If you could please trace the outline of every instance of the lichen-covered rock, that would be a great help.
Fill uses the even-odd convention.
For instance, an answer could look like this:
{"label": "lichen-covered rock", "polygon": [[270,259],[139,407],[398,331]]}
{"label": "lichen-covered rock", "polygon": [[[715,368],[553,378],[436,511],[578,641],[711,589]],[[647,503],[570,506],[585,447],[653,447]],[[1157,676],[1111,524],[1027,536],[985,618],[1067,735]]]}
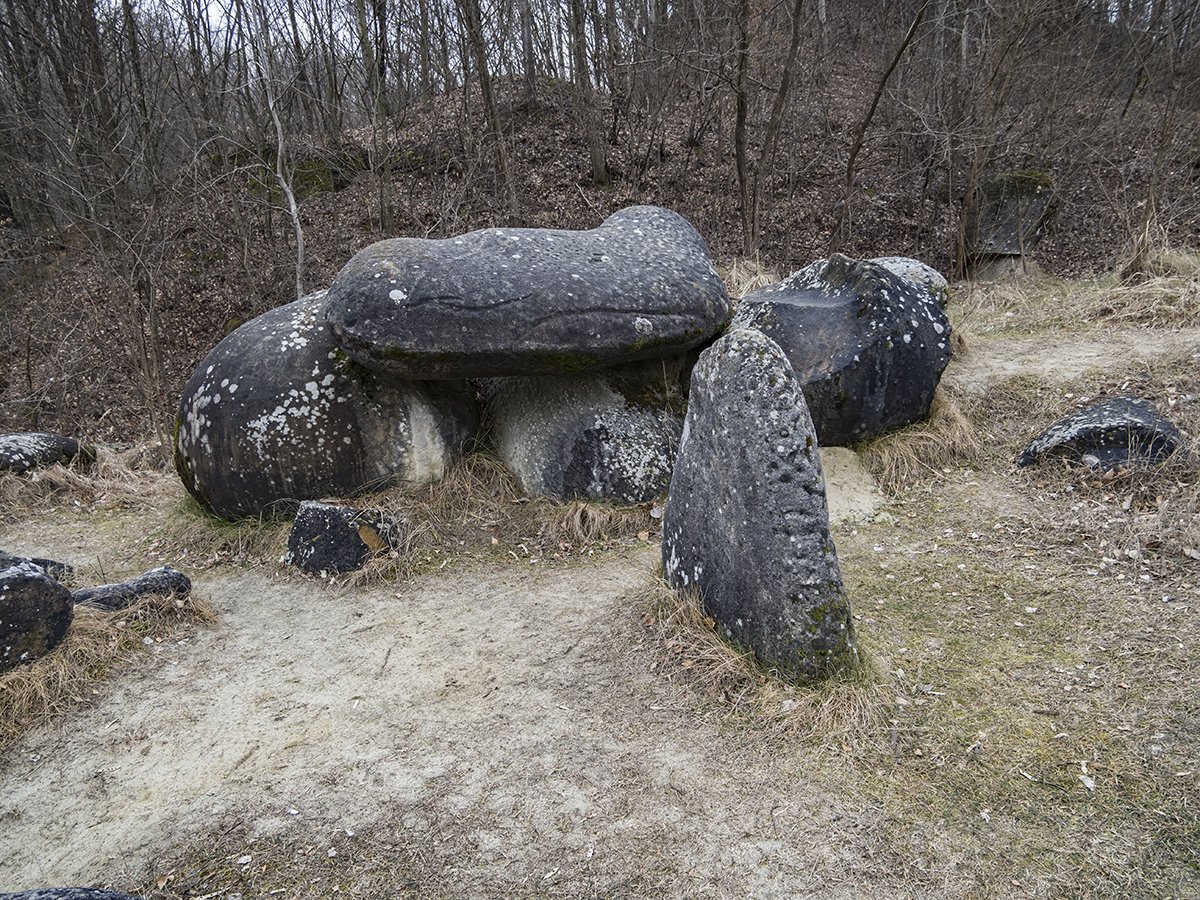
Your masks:
{"label": "lichen-covered rock", "polygon": [[73,605],[69,591],[38,566],[27,563],[19,563],[0,571],[0,672],[5,672],[23,663],[31,662],[45,655],[65,637],[73,616]]}
{"label": "lichen-covered rock", "polygon": [[51,577],[57,581],[64,581],[72,576],[74,570],[72,566],[66,563],[44,558],[15,556],[0,549],[0,571],[18,564],[30,564],[41,568]]}
{"label": "lichen-covered rock", "polygon": [[290,532],[285,562],[311,574],[332,575],[347,573],[361,568],[373,554],[403,546],[407,531],[407,523],[390,518],[380,512],[358,509],[315,501],[302,502]]}
{"label": "lichen-covered rock", "polygon": [[514,475],[525,494],[560,499],[608,500],[620,503],[642,503],[666,493],[682,428],[681,360],[675,359],[649,362],[581,376],[539,376],[490,379],[485,385],[486,411],[497,453]]}
{"label": "lichen-covered rock", "polygon": [[925,418],[950,355],[950,323],[930,289],[899,277],[880,265],[836,255],[800,270],[778,284],[755,291],[743,298],[734,317],[734,327],[753,328],[772,338],[786,353],[801,384],[821,444],[838,447],[866,439]]}
{"label": "lichen-covered rock", "polygon": [[339,351],[325,322],[322,292],[270,311],[230,333],[205,359],[185,387],[177,416],[176,467],[185,486],[202,505],[223,518],[286,514],[306,499],[348,495],[395,482],[422,483],[440,478],[477,431],[477,411],[473,394],[463,382],[410,382],[364,369]]}
{"label": "lichen-covered rock", "polygon": [[142,898],[117,891],[93,888],[38,888],[16,892],[0,894],[0,900],[142,900]]}
{"label": "lichen-covered rock", "polygon": [[1052,425],[1030,443],[1017,458],[1018,466],[1028,466],[1044,458],[1058,458],[1104,470],[1111,470],[1134,466],[1159,464],[1185,448],[1184,437],[1176,426],[1160,414],[1154,406],[1145,400],[1132,398],[1115,398],[1094,404]]}
{"label": "lichen-covered rock", "polygon": [[904,280],[926,287],[933,293],[940,306],[945,307],[949,292],[948,280],[939,272],[921,261],[906,257],[891,256],[874,258],[869,261],[881,266]]}
{"label": "lichen-covered rock", "polygon": [[666,578],[675,589],[697,589],[705,608],[732,641],[749,649],[764,664],[795,680],[809,680],[844,671],[857,664],[857,651],[849,607],[829,526],[823,474],[816,440],[800,384],[781,348],[760,332],[736,329],[705,351],[693,372],[685,429],[663,518],[663,559]]}
{"label": "lichen-covered rock", "polygon": [[1029,252],[1041,237],[1045,223],[1054,207],[1055,197],[1052,181],[1046,174],[1034,171],[999,174],[986,180],[981,187],[968,217],[966,232],[967,251],[970,260],[977,261],[993,257],[1021,256]]}
{"label": "lichen-covered rock", "polygon": [[150,570],[135,578],[120,583],[106,584],[78,590],[72,593],[72,599],[75,604],[112,611],[124,609],[144,596],[159,595],[184,597],[189,594],[192,588],[191,580],[183,573],[169,566],[165,566]]}
{"label": "lichen-covered rock", "polygon": [[31,469],[58,464],[68,464],[78,459],[81,463],[90,463],[95,461],[95,450],[87,445],[82,445],[74,439],[63,435],[39,432],[30,432],[0,435],[0,472],[23,473]]}
{"label": "lichen-covered rock", "polygon": [[411,378],[453,378],[540,374],[577,374],[616,364],[680,354],[703,343],[726,325],[731,305],[702,238],[682,216],[659,207],[641,206],[620,210],[594,230],[486,229],[446,240],[402,238],[379,242],[361,251],[342,269],[329,290],[328,318],[340,345],[361,364]]}

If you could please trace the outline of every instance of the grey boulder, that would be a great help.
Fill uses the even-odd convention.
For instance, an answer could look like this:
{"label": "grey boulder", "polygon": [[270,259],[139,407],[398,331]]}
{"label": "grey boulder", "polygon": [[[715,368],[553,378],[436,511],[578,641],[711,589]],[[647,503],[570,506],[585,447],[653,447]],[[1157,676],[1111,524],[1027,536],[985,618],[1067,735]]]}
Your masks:
{"label": "grey boulder", "polygon": [[858,655],[849,607],[829,526],[824,480],[817,443],[801,387],[784,352],[769,337],[752,330],[734,330],[706,350],[695,367],[684,432],[664,514],[662,551],[666,579],[673,588],[697,590],[705,608],[730,640],[752,651],[759,661],[790,680],[813,680],[854,668]]}
{"label": "grey boulder", "polygon": [[85,464],[95,461],[95,449],[64,435],[41,432],[27,432],[0,435],[0,473],[9,472],[20,474],[35,468],[59,464],[69,464],[77,459]]}
{"label": "grey boulder", "polygon": [[886,269],[899,278],[924,287],[933,293],[940,306],[945,307],[948,298],[949,284],[945,276],[925,263],[908,257],[890,256],[873,258],[871,262]]}
{"label": "grey boulder", "polygon": [[1057,458],[1103,470],[1112,470],[1141,465],[1152,465],[1164,462],[1172,455],[1185,449],[1184,438],[1180,430],[1147,401],[1133,398],[1115,398],[1096,403],[1052,425],[1037,437],[1022,451],[1017,460],[1018,466],[1027,466],[1046,458]]}
{"label": "grey boulder", "polygon": [[836,255],[799,270],[780,283],[757,290],[743,298],[734,317],[733,327],[754,328],[772,338],[785,352],[802,387],[821,445],[845,446],[925,418],[942,374],[950,358],[950,323],[933,292],[924,286],[901,278],[879,264]]}
{"label": "grey boulder", "polygon": [[72,599],[75,604],[112,611],[124,609],[144,596],[159,595],[183,597],[190,593],[193,585],[187,575],[169,566],[165,566],[150,570],[135,578],[120,583],[106,584],[78,590],[72,593]]}
{"label": "grey boulder", "polygon": [[285,562],[309,574],[334,575],[347,573],[361,568],[373,554],[403,546],[407,530],[406,523],[394,520],[379,512],[359,509],[316,501],[302,503],[290,531]]}
{"label": "grey boulder", "polygon": [[440,478],[476,433],[478,415],[473,394],[464,383],[408,381],[364,369],[338,349],[324,318],[324,293],[281,306],[245,324],[221,341],[200,365],[184,390],[177,414],[176,467],[186,488],[203,507],[226,519],[293,512],[301,500],[348,495],[400,482],[421,483]]}
{"label": "grey boulder", "polygon": [[69,590],[52,578],[41,567],[26,563],[19,563],[0,571],[0,673],[42,657],[60,643],[65,636],[72,620],[74,607]]}
{"label": "grey boulder", "polygon": [[576,374],[616,364],[680,354],[705,342],[727,324],[731,304],[702,238],[685,218],[659,207],[637,206],[618,211],[594,230],[486,229],[446,240],[392,239],[371,245],[352,258],[335,279],[329,291],[328,319],[339,344],[361,364],[410,378],[453,378],[540,374]]}
{"label": "grey boulder", "polygon": [[497,453],[527,495],[560,499],[608,500],[620,503],[642,503],[666,494],[682,428],[683,391],[680,382],[682,362],[676,359],[643,363],[580,376],[539,376],[490,379],[484,384],[485,412]]}

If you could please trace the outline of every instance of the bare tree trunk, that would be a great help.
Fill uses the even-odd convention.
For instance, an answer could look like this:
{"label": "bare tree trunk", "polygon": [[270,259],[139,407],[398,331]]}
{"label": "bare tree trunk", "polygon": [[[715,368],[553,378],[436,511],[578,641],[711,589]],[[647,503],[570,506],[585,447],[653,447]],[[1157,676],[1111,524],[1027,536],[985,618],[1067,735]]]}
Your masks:
{"label": "bare tree trunk", "polygon": [[607,185],[609,180],[604,141],[595,112],[595,104],[591,83],[586,48],[585,13],[582,0],[570,0],[572,57],[572,66],[580,119],[585,132],[591,162],[593,182],[599,185]]}

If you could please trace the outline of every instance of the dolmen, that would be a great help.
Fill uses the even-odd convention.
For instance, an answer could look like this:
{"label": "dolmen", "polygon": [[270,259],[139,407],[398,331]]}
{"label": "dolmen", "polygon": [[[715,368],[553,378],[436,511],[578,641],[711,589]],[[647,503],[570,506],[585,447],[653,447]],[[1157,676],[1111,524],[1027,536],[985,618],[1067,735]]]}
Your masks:
{"label": "dolmen", "polygon": [[347,496],[398,483],[421,483],[439,478],[477,438],[481,412],[500,455],[530,494],[640,502],[665,492],[682,423],[679,360],[723,331],[732,307],[703,239],[683,217],[659,207],[637,206],[618,211],[593,230],[487,229],[444,240],[396,239],[375,243],[350,260],[328,289],[248,321],[217,345],[188,381],[177,413],[176,465],[184,485],[204,508],[226,519],[293,513],[301,501]]}
{"label": "dolmen", "polygon": [[1147,400],[1125,397],[1100,401],[1053,424],[1031,441],[1017,458],[1017,465],[1024,467],[1049,459],[1058,459],[1105,472],[1158,465],[1186,449],[1184,435]]}
{"label": "dolmen", "polygon": [[969,208],[966,224],[965,240],[968,267],[973,277],[983,281],[999,280],[1025,272],[1031,264],[1031,252],[1042,236],[1047,222],[1055,207],[1057,198],[1051,178],[1045,173],[1034,170],[1001,173],[987,178],[979,188]]}
{"label": "dolmen", "polygon": [[839,254],[799,270],[781,282],[752,292],[743,298],[733,320],[733,327],[756,329],[772,339],[788,357],[795,377],[800,381],[818,440],[825,446],[848,446],[926,417],[942,374],[949,361],[951,325],[943,309],[937,273],[919,271],[890,257],[883,261],[855,260]]}

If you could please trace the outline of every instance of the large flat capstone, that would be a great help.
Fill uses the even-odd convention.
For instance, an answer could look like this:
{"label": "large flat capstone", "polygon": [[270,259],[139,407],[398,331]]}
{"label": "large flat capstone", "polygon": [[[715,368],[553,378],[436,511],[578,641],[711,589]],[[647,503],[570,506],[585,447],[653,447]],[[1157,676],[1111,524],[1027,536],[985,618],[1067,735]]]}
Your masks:
{"label": "large flat capstone", "polygon": [[765,665],[794,680],[810,680],[846,670],[856,664],[857,654],[850,611],[829,526],[823,473],[817,443],[800,384],[781,348],[768,337],[753,330],[734,330],[703,353],[692,374],[688,411],[663,520],[663,559],[666,578],[675,589],[697,589],[705,608],[729,639],[749,649]]}
{"label": "large flat capstone", "polygon": [[473,437],[478,424],[474,396],[464,383],[408,381],[363,368],[338,349],[325,321],[323,292],[270,311],[240,327],[219,343],[200,365],[184,389],[177,416],[176,467],[186,488],[205,507],[224,518],[282,514],[295,509],[300,501],[330,496],[344,496],[400,482],[419,483],[439,479]]}
{"label": "large flat capstone", "polygon": [[784,350],[800,383],[821,445],[846,446],[926,417],[942,373],[950,359],[950,324],[932,288],[896,275],[880,264],[835,255],[796,272],[783,281],[750,293],[740,302],[732,327],[753,328],[772,338]]}
{"label": "large flat capstone", "polygon": [[621,363],[675,355],[700,345],[722,329],[730,316],[730,301],[703,240],[686,218],[654,206],[637,206],[618,211],[593,230],[487,229],[444,240],[404,238],[376,242],[356,255],[341,271],[329,290],[327,317],[340,347],[365,366],[410,378],[461,378],[509,375],[576,374]]}

